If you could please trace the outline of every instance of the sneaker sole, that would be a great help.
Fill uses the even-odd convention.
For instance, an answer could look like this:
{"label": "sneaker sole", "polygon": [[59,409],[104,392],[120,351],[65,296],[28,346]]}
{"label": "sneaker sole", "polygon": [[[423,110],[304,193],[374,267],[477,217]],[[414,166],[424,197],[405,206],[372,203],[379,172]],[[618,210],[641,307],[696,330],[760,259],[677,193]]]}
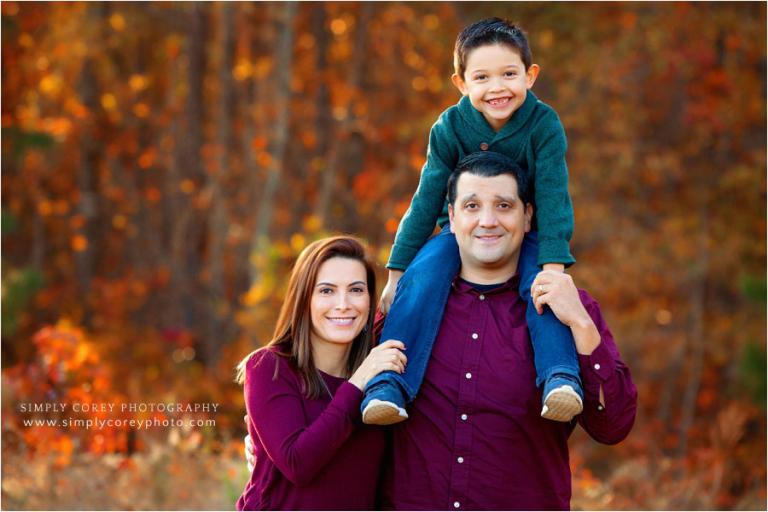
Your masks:
{"label": "sneaker sole", "polygon": [[577,394],[570,389],[562,389],[558,388],[550,393],[547,397],[541,415],[545,419],[562,422],[568,422],[572,420],[574,416],[582,412],[583,408],[581,400]]}
{"label": "sneaker sole", "polygon": [[363,412],[363,423],[373,425],[390,425],[398,423],[408,419],[407,412],[389,403],[374,399],[366,407]]}

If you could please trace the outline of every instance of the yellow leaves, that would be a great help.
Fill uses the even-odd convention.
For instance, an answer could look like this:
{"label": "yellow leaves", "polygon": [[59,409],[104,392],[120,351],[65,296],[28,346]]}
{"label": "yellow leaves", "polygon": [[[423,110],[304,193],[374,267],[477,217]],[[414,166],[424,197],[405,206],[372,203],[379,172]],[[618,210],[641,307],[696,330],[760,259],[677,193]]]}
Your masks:
{"label": "yellow leaves", "polygon": [[188,195],[193,193],[196,189],[194,181],[190,179],[184,179],[180,184],[180,189],[183,193]]}
{"label": "yellow leaves", "polygon": [[125,229],[128,223],[128,220],[124,215],[118,214],[112,217],[112,226],[116,229],[121,230]]}
{"label": "yellow leaves", "polygon": [[302,234],[298,233],[294,233],[290,239],[290,247],[295,253],[299,253],[305,247],[306,243],[306,239]]}
{"label": "yellow leaves", "polygon": [[552,47],[554,42],[554,33],[550,30],[541,30],[538,35],[538,46],[542,49],[548,49]]}
{"label": "yellow leaves", "polygon": [[129,79],[129,85],[132,90],[137,93],[142,91],[147,88],[149,82],[146,76],[139,74],[133,74]]}
{"label": "yellow leaves", "polygon": [[343,35],[347,31],[348,27],[347,23],[344,19],[340,18],[336,18],[331,21],[330,26],[331,31],[334,35],[339,36]]}
{"label": "yellow leaves", "polygon": [[135,104],[132,110],[135,116],[142,119],[148,117],[150,113],[150,109],[144,102],[140,102]]}
{"label": "yellow leaves", "polygon": [[414,90],[418,92],[423,91],[427,88],[428,82],[426,78],[422,76],[417,76],[411,80],[411,85]]}
{"label": "yellow leaves", "polygon": [[88,241],[85,236],[81,235],[82,234],[78,234],[71,237],[70,241],[70,245],[72,249],[76,252],[84,252],[88,247]]}
{"label": "yellow leaves", "polygon": [[249,60],[244,58],[240,58],[235,65],[232,72],[234,78],[238,81],[243,81],[251,77],[254,73],[254,66]]}
{"label": "yellow leaves", "polygon": [[144,150],[138,159],[138,163],[139,167],[145,170],[151,167],[154,163],[157,155],[157,151],[153,146]]}
{"label": "yellow leaves", "polygon": [[669,310],[665,309],[659,309],[656,313],[655,317],[658,324],[661,325],[669,325],[672,320],[672,314]]}
{"label": "yellow leaves", "polygon": [[119,13],[114,13],[109,19],[109,24],[114,30],[119,32],[124,30],[126,26],[126,22],[123,15]]}
{"label": "yellow leaves", "polygon": [[322,226],[322,222],[319,216],[312,214],[304,218],[303,223],[303,228],[306,232],[313,233],[318,231]]}
{"label": "yellow leaves", "polygon": [[102,106],[105,110],[110,111],[114,110],[117,106],[117,101],[114,95],[110,93],[105,93],[100,97],[100,102]]}
{"label": "yellow leaves", "polygon": [[256,79],[265,78],[272,70],[272,65],[273,67],[272,59],[268,57],[264,57],[257,60],[254,69],[254,75]]}
{"label": "yellow leaves", "polygon": [[63,83],[61,77],[56,74],[46,74],[41,80],[38,87],[41,92],[42,93],[48,96],[54,96],[60,92],[62,88]]}

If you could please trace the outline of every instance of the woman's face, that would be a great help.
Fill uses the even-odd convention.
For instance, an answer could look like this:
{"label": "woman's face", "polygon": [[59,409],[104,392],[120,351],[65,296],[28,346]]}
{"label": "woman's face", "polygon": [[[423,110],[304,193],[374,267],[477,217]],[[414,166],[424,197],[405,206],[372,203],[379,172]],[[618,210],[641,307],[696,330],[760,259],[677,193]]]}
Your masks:
{"label": "woman's face", "polygon": [[339,344],[350,345],[366,324],[370,308],[365,266],[357,260],[340,257],[333,257],[322,264],[318,271],[317,278],[311,297],[310,309],[312,326],[311,337],[312,344]]}

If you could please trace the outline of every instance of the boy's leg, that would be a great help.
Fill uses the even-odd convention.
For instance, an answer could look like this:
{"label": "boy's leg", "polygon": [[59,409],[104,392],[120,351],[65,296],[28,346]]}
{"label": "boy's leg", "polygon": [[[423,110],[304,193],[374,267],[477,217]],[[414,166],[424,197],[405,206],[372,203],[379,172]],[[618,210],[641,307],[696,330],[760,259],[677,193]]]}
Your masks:
{"label": "boy's leg", "polygon": [[526,317],[534,352],[534,360],[537,376],[536,386],[543,386],[543,400],[542,417],[558,421],[569,421],[582,411],[583,393],[580,376],[578,360],[571,330],[560,322],[549,307],[545,305],[543,314],[539,315],[533,304],[530,287],[540,269],[537,264],[538,249],[537,232],[530,232],[524,237],[518,269],[521,275],[520,294],[527,304]]}
{"label": "boy's leg", "polygon": [[384,324],[380,342],[392,339],[400,340],[406,345],[407,370],[402,374],[390,371],[380,373],[367,384],[361,408],[364,423],[381,425],[395,423],[406,419],[405,404],[413,400],[421,384],[447,301],[451,283],[459,269],[460,261],[455,238],[447,226],[424,245],[400,279],[394,299]]}

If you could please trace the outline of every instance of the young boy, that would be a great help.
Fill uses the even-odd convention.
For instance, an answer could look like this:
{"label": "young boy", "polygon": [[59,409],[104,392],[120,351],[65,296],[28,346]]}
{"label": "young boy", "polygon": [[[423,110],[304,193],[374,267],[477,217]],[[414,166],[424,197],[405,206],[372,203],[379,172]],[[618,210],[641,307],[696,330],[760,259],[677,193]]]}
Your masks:
{"label": "young boy", "polygon": [[[396,339],[405,342],[408,364],[405,373],[384,372],[369,382],[361,407],[364,423],[386,425],[407,419],[405,404],[413,400],[422,382],[452,282],[459,269],[460,262],[455,238],[449,231],[446,197],[447,179],[459,160],[472,152],[490,150],[506,154],[527,171],[535,193],[535,228],[524,239],[518,269],[521,297],[528,303],[526,317],[532,341],[538,386],[543,385],[541,417],[565,423],[581,412],[583,395],[576,352],[570,330],[560,323],[547,306],[541,315],[533,304],[530,287],[540,268],[561,271],[575,262],[568,248],[573,229],[573,210],[567,188],[566,137],[558,116],[553,109],[537,99],[530,90],[539,74],[539,66],[531,62],[531,54],[526,37],[520,29],[499,18],[489,18],[466,27],[457,37],[454,53],[455,73],[451,79],[463,96],[458,104],[445,110],[431,129],[426,162],[410,206],[399,225],[388,263],[389,279],[382,295],[381,308],[387,316],[380,340]],[[439,234],[428,241],[436,223],[443,229]]]}

